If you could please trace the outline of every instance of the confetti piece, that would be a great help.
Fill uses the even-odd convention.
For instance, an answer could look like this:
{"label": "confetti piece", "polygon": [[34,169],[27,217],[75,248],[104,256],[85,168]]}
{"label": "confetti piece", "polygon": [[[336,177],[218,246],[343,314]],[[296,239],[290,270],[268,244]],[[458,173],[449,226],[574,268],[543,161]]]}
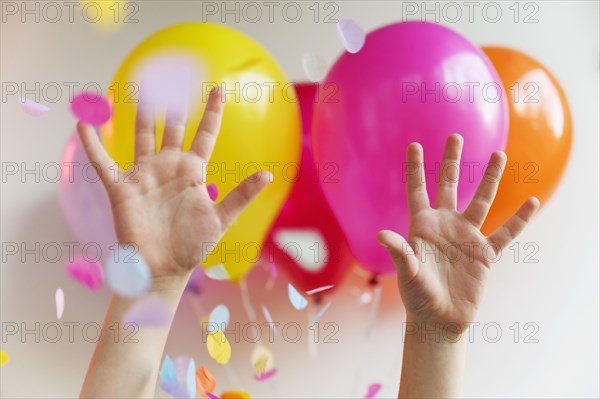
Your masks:
{"label": "confetti piece", "polygon": [[292,284],[288,284],[288,296],[290,301],[292,305],[295,309],[300,310],[304,309],[308,305],[308,301],[294,288]]}
{"label": "confetti piece", "polygon": [[230,278],[229,274],[222,263],[204,270],[207,277],[208,277],[214,280],[218,280],[220,281],[225,280],[229,280]]}
{"label": "confetti piece", "polygon": [[0,351],[0,366],[2,366],[6,364],[6,363],[10,361],[10,357],[5,351],[1,350]]}
{"label": "confetti piece", "polygon": [[226,330],[230,318],[230,314],[229,310],[226,305],[220,304],[215,307],[211,312],[209,318],[209,322],[210,326],[216,329]]}
{"label": "confetti piece", "polygon": [[137,253],[130,244],[129,246],[119,246],[116,252],[110,255],[106,265],[106,280],[108,284],[114,292],[123,297],[131,298],[141,295],[149,289],[152,281],[152,275],[150,270],[141,255]]}
{"label": "confetti piece", "polygon": [[381,384],[377,383],[376,383],[369,385],[367,392],[365,396],[365,399],[372,399],[377,395],[381,388]]}
{"label": "confetti piece", "polygon": [[269,311],[264,304],[262,307],[263,313],[270,327],[274,334],[278,333],[277,332],[276,326],[273,320]]}
{"label": "confetti piece", "polygon": [[[326,266],[329,253],[325,239],[321,233],[317,230],[304,228],[298,229],[281,228],[275,230],[274,237],[276,245],[292,259],[294,259],[295,263],[303,269],[311,273],[315,273],[321,270]],[[315,247],[319,250],[315,252]]]}
{"label": "confetti piece", "polygon": [[307,291],[306,292],[307,295],[311,295],[328,290],[334,287],[334,285],[326,285],[328,286],[324,286]]}
{"label": "confetti piece", "polygon": [[20,97],[20,105],[24,112],[31,116],[40,116],[50,111],[50,108],[44,105],[28,99],[24,97]]}
{"label": "confetti piece", "polygon": [[365,42],[366,38],[365,32],[363,28],[355,21],[351,19],[340,19],[337,24],[337,32],[340,40],[344,46],[347,51],[353,54],[361,50]]}
{"label": "confetti piece", "polygon": [[88,261],[84,256],[78,256],[66,265],[66,271],[68,275],[81,284],[87,286],[90,290],[95,291],[104,283],[104,272],[101,264],[94,261]]}
{"label": "confetti piece", "polygon": [[209,392],[206,392],[207,397],[210,399],[220,399],[219,397]]}
{"label": "confetti piece", "polygon": [[225,335],[221,330],[216,330],[218,331],[213,332],[208,335],[206,344],[209,355],[219,364],[227,364],[231,356],[231,347]]}
{"label": "confetti piece", "polygon": [[159,327],[168,324],[171,314],[169,307],[159,295],[151,295],[132,304],[123,317],[123,323],[133,323],[138,326],[142,326]]}
{"label": "confetti piece", "polygon": [[270,272],[270,276],[272,279],[276,279],[277,277],[277,268],[273,259],[273,255],[271,253],[269,261]]}
{"label": "confetti piece", "polygon": [[327,66],[323,58],[319,55],[312,53],[305,53],[302,58],[302,65],[306,76],[310,81],[314,82],[318,82],[322,80],[325,76],[327,71]]}
{"label": "confetti piece", "polygon": [[274,368],[274,357],[272,352],[269,348],[264,345],[256,345],[253,350],[251,354],[251,363],[254,370],[255,375],[260,375]]}
{"label": "confetti piece", "polygon": [[259,375],[256,375],[254,376],[255,380],[261,382],[266,380],[270,378],[276,374],[277,370],[275,367],[274,369],[272,369]]}
{"label": "confetti piece", "polygon": [[207,186],[207,190],[210,198],[212,201],[216,201],[218,198],[218,194],[219,194],[217,186],[213,183],[212,183]]}
{"label": "confetti piece", "polygon": [[161,388],[171,395],[177,398],[194,398],[196,393],[196,384],[195,373],[196,369],[194,359],[188,356],[178,356],[173,363],[167,355],[164,362],[159,376],[160,380],[159,384]]}
{"label": "confetti piece", "polygon": [[363,304],[368,304],[372,302],[373,298],[373,296],[371,292],[370,292],[367,291],[362,294],[361,294],[359,298],[359,302]]}
{"label": "confetti piece", "polygon": [[319,320],[321,318],[331,305],[331,302],[329,302],[316,314],[311,323],[311,326],[317,323]]}
{"label": "confetti piece", "polygon": [[56,310],[57,318],[59,321],[62,317],[64,310],[64,291],[60,288],[58,288],[55,293],[55,298]]}
{"label": "confetti piece", "polygon": [[198,395],[205,398],[208,397],[208,394],[214,391],[216,387],[216,381],[212,374],[204,367],[201,367],[196,370],[196,388]]}
{"label": "confetti piece", "polygon": [[71,110],[78,119],[86,123],[96,126],[102,125],[111,118],[112,111],[110,105],[106,99],[97,93],[87,92],[83,92],[73,98],[71,102]]}
{"label": "confetti piece", "polygon": [[227,391],[221,394],[221,399],[251,399],[250,395],[247,392],[243,391],[235,390],[231,390],[233,391]]}
{"label": "confetti piece", "polygon": [[169,381],[176,381],[177,378],[175,366],[171,358],[167,355],[166,355],[162,365],[161,368],[159,376],[162,380]]}

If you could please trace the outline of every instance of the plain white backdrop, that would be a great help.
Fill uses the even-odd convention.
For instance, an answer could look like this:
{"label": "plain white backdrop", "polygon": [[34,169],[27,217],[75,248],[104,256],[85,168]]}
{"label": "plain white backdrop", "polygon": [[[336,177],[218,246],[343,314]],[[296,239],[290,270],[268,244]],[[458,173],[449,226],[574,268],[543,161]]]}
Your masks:
{"label": "plain white backdrop", "polygon": [[[266,47],[280,63],[291,81],[306,80],[300,62],[305,52],[321,54],[330,66],[343,50],[335,32],[335,23],[324,23],[325,16],[356,19],[367,31],[407,17],[405,10],[440,10],[440,21],[479,45],[502,45],[522,50],[545,64],[557,76],[569,100],[574,122],[574,139],[570,162],[559,188],[519,241],[539,244],[538,263],[516,263],[504,258],[494,269],[478,322],[500,328],[502,335],[494,344],[495,330],[475,329],[473,343],[469,346],[464,391],[467,397],[599,397],[599,162],[599,6],[597,1],[554,1],[477,3],[471,21],[467,2],[456,2],[463,15],[457,23],[444,2],[345,1],[313,3],[297,2],[304,15],[297,24],[286,21],[282,13],[276,11],[270,23],[266,6],[261,6],[265,15],[256,22],[226,14],[226,23],[247,34]],[[2,1],[1,50],[1,78],[3,86],[0,121],[1,155],[3,165],[10,162],[24,163],[31,169],[35,163],[57,162],[75,122],[69,111],[68,82],[96,82],[105,88],[124,57],[144,38],[162,27],[185,21],[203,19],[203,1],[138,1],[137,23],[124,24],[117,31],[103,32],[76,13],[72,24],[68,19],[66,7],[57,2],[66,16],[55,22],[29,15],[8,15]],[[201,339],[198,316],[220,302],[231,307],[233,321],[244,322],[248,319],[240,304],[240,290],[228,284],[209,283],[199,298],[184,297],[166,351],[172,356],[189,354],[212,371],[218,382],[217,392],[234,388],[246,390],[256,397],[331,397],[364,396],[369,383],[383,383],[381,396],[394,396],[398,387],[404,313],[392,277],[384,280],[384,302],[371,338],[364,338],[368,307],[348,308],[357,290],[365,290],[365,280],[354,273],[330,300],[334,303],[323,320],[339,323],[336,344],[319,343],[316,357],[309,358],[306,335],[297,343],[276,342],[273,346],[279,374],[268,383],[253,382],[249,355],[252,343],[235,343],[232,361],[226,368],[209,359]],[[1,397],[77,397],[94,344],[82,338],[81,326],[101,321],[109,296],[107,287],[95,295],[75,284],[63,273],[66,253],[57,262],[22,260],[15,256],[3,260],[1,271],[1,320],[4,333],[9,324],[35,330],[35,323],[40,323],[40,338],[34,334],[3,336],[2,346],[12,360],[0,369]],[[11,176],[1,183],[1,241],[27,244],[74,241],[58,206],[57,185],[27,177],[25,182]],[[269,293],[263,289],[267,273],[259,267],[249,278],[250,294],[256,313],[265,302],[277,321],[306,323],[306,314],[296,313],[287,303],[283,277]],[[19,106],[19,94],[5,96],[5,82],[24,82],[30,87],[55,82],[64,89],[56,103],[43,102],[52,108],[48,114],[36,118],[26,115]],[[60,322],[62,337],[54,344],[47,339],[56,333],[42,328],[55,321],[54,292],[60,286],[66,291],[65,314]],[[534,337],[538,342],[526,343],[525,322],[537,326]],[[80,323],[71,344],[65,322]],[[524,17],[534,11],[537,22],[524,24]],[[27,7],[43,6],[44,2],[29,1]],[[318,23],[314,21],[314,8],[321,10]],[[503,12],[493,24],[496,8]],[[207,19],[220,23],[220,14]],[[434,21],[436,14],[427,14],[427,21]],[[514,9],[521,10],[516,23]],[[515,343],[515,328],[521,332]],[[279,11],[287,3],[277,2]],[[421,13],[409,17],[419,20]]]}

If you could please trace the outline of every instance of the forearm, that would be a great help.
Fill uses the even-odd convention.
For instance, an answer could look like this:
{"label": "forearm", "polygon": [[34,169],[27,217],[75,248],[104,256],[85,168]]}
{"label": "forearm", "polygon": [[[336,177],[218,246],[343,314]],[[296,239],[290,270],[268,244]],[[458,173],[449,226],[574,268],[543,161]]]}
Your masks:
{"label": "forearm", "polygon": [[457,335],[447,330],[415,321],[408,320],[405,334],[402,371],[398,398],[455,398],[461,396],[466,352],[466,339],[465,334]]}
{"label": "forearm", "polygon": [[[168,323],[161,327],[150,327],[140,326],[136,334],[128,339],[123,338],[132,332],[123,330],[123,316],[136,299],[125,299],[113,294],[103,323],[101,336],[97,344],[80,394],[81,398],[94,398],[98,397],[109,398],[117,397],[138,398],[153,397],[162,356],[174,314],[184,290],[189,275],[165,279],[155,279],[149,293],[160,295],[171,310]],[[118,334],[108,333],[115,325],[118,326]]]}

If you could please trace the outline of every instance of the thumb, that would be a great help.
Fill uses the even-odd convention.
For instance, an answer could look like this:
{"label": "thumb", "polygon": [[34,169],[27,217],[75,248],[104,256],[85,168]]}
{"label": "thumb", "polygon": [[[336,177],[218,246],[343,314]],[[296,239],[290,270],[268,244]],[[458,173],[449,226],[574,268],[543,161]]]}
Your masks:
{"label": "thumb", "polygon": [[385,247],[386,247],[397,269],[399,280],[404,282],[408,282],[415,278],[419,271],[419,266],[413,249],[409,243],[400,235],[390,230],[383,230],[378,233],[377,238],[380,243]]}
{"label": "thumb", "polygon": [[273,176],[270,172],[260,171],[247,178],[243,181],[235,188],[217,205],[223,225],[225,229],[229,227],[242,212],[252,201],[269,183],[273,181]]}

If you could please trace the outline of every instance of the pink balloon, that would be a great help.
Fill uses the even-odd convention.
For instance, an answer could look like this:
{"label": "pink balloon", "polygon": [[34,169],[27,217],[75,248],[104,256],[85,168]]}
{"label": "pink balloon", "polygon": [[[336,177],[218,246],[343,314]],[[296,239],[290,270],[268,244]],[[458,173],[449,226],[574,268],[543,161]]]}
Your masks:
{"label": "pink balloon", "polygon": [[302,116],[304,140],[299,175],[289,196],[273,226],[265,243],[266,255],[272,255],[275,265],[285,271],[296,286],[305,291],[328,285],[338,286],[354,259],[350,252],[347,241],[334,215],[326,201],[322,190],[318,183],[322,172],[314,162],[310,145],[312,112],[319,84],[303,83],[295,85]]}
{"label": "pink balloon", "polygon": [[465,140],[461,164],[462,170],[459,185],[458,208],[463,209],[472,196],[480,180],[491,152],[505,148],[508,124],[506,99],[497,73],[483,52],[460,35],[440,25],[420,22],[406,22],[389,25],[370,33],[363,48],[356,54],[342,54],[324,80],[320,98],[316,103],[313,124],[313,149],[316,162],[323,168],[328,167],[335,171],[335,178],[328,181],[321,179],[323,190],[348,239],[353,253],[364,266],[375,274],[390,274],[396,271],[387,251],[376,242],[376,233],[382,229],[391,229],[406,236],[409,224],[404,177],[406,171],[405,154],[408,144],[416,141],[424,146],[427,186],[431,203],[435,204],[436,185],[446,137],[453,133],[460,133]]}
{"label": "pink balloon", "polygon": [[[59,185],[59,194],[60,204],[68,224],[75,235],[82,245],[86,245],[86,257],[100,260],[111,254],[117,241],[115,235],[111,209],[107,193],[94,168],[88,159],[83,148],[77,132],[74,132],[69,139],[63,152],[61,161],[62,173]],[[94,249],[100,247],[101,253],[95,254]]]}
{"label": "pink balloon", "polygon": [[71,110],[78,119],[82,121],[99,127],[110,119],[112,112],[109,102],[105,98],[98,94],[86,92],[83,92],[73,98],[71,105]]}

